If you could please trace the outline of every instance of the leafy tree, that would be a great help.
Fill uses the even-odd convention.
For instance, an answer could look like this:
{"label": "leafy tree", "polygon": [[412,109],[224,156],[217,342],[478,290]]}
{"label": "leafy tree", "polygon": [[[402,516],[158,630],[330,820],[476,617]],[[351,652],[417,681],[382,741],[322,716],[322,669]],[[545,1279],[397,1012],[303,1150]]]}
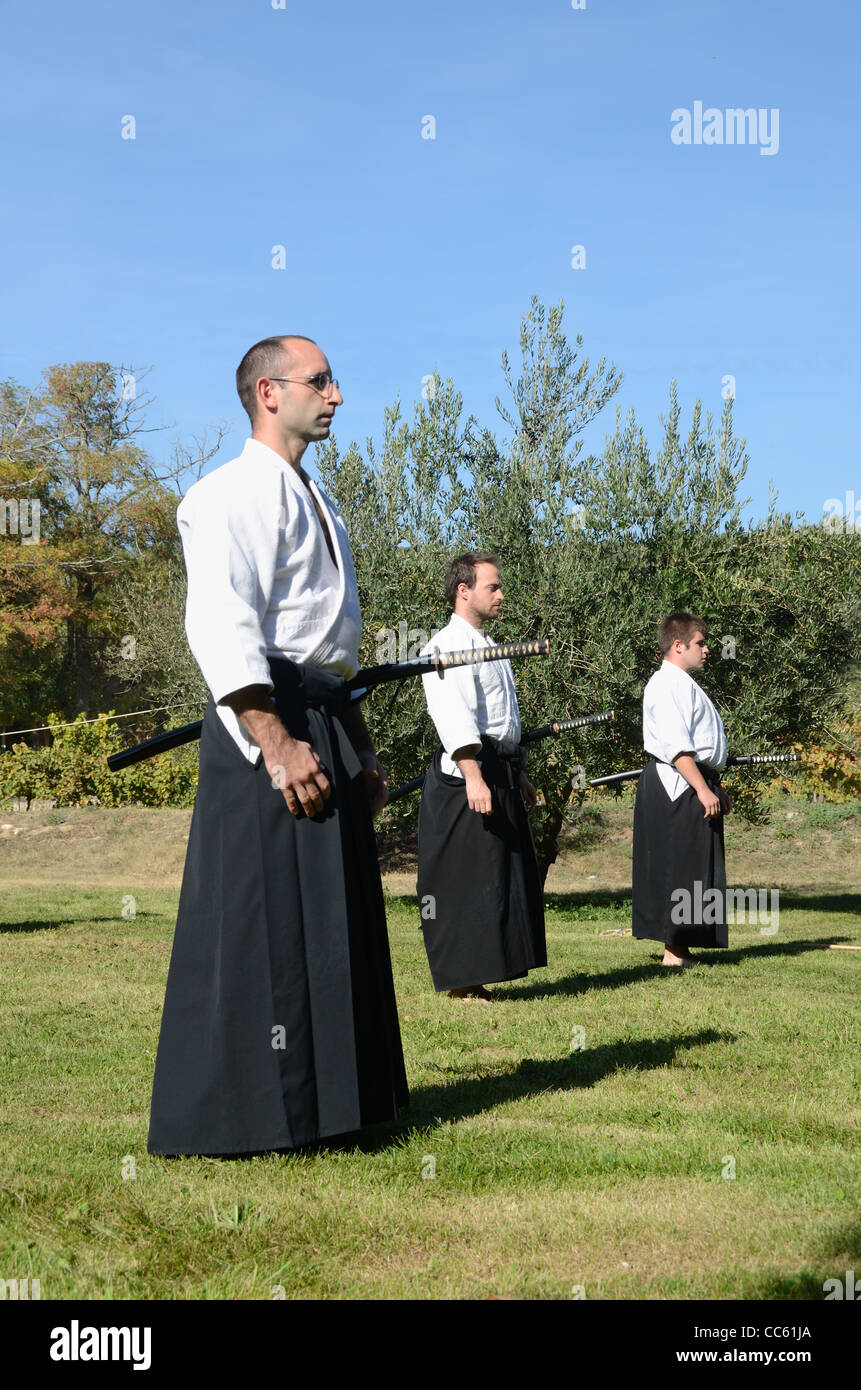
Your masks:
{"label": "leafy tree", "polygon": [[[711,628],[713,656],[703,682],[723,710],[732,744],[739,750],[778,750],[826,733],[841,707],[845,668],[859,656],[859,537],[828,535],[772,509],[765,523],[744,527],[741,491],[749,457],[733,430],[732,401],[725,401],[718,426],[697,401],[685,434],[674,384],[659,449],[654,455],[633,411],[618,417],[600,457],[582,456],[581,432],[619,389],[621,377],[602,360],[594,370],[566,340],[561,305],[548,309],[534,299],[520,331],[521,364],[516,375],[506,354],[501,364],[511,400],[496,405],[509,434],[501,440],[471,418],[461,423],[461,400],[450,381],[415,407],[412,425],[401,420],[399,405],[388,412],[381,456],[352,444],[342,459],[334,439],[321,452],[322,478],[348,516],[366,624],[363,660],[384,659],[371,649],[386,629],[408,640],[448,621],[441,580],[447,559],[469,547],[499,552],[505,595],[499,638],[550,637],[553,655],[519,665],[516,682],[525,727],[592,710],[615,708],[618,722],[531,746],[529,770],[544,799],[533,823],[543,872],[556,856],[560,831],[586,793],[571,788],[572,766],[584,766],[587,776],[640,764],[642,686],[657,665],[656,623],[676,607],[700,613]],[[409,684],[398,703],[379,693],[368,713],[394,784],[425,768],[436,741],[417,682]],[[757,814],[755,777],[736,784],[749,815]],[[400,822],[415,817],[415,799],[387,813]]]}
{"label": "leafy tree", "polygon": [[47,705],[68,714],[112,701],[120,681],[109,660],[128,631],[121,598],[133,575],[149,573],[180,558],[175,516],[179,479],[201,470],[220,444],[220,431],[213,446],[202,440],[189,447],[175,443],[170,459],[156,464],[143,446],[146,408],[152,401],[137,391],[145,376],[95,361],[46,368],[39,388],[27,394],[16,383],[6,382],[0,394],[0,481],[4,498],[38,498],[41,510],[41,534],[36,544],[25,546],[9,532],[0,538],[0,562],[4,582],[0,621],[0,715],[4,723],[37,722]]}

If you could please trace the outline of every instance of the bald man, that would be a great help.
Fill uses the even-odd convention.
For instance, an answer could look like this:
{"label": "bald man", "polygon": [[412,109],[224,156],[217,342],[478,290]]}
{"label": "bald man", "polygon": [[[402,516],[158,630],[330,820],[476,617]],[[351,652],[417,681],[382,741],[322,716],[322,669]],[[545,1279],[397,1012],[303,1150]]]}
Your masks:
{"label": "bald man", "polygon": [[308,444],[328,437],[335,411],[343,400],[324,352],[309,338],[292,335],[259,341],[242,359],[235,380],[253,431],[240,456],[193,485],[177,510],[188,576],[186,635],[211,693],[201,736],[199,782],[189,841],[156,1063],[148,1148],[152,1153],[233,1155],[297,1148],[395,1117],[408,1098],[390,965],[384,905],[371,818],[386,803],[386,781],[358,706],[332,705],[332,697],[357,670],[361,623],[355,574],[343,518],[301,466]]}

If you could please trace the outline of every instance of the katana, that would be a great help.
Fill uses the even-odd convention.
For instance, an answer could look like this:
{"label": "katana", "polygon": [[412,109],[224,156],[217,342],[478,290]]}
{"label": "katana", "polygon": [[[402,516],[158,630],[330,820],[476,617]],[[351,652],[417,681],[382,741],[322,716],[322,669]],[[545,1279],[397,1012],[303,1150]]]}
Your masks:
{"label": "katana", "polygon": [[615,710],[610,710],[591,714],[584,715],[561,721],[554,721],[526,732],[522,735],[521,743],[526,744],[549,737],[557,737],[566,732],[589,725],[613,722],[615,718]]}
{"label": "katana", "polygon": [[[760,754],[742,755],[727,757],[726,767],[782,763],[796,763],[801,761],[801,754],[795,753],[776,753],[774,754]],[[593,787],[616,785],[626,781],[638,779],[645,769],[640,768],[632,770],[591,779],[588,780],[588,786]]]}
{"label": "katana", "polygon": [[[339,685],[328,703],[339,703],[346,697],[351,701],[361,701],[376,686],[435,672],[442,680],[447,669],[486,662],[549,654],[549,639],[537,640],[442,652],[437,647],[431,654],[409,658],[401,662],[386,663],[362,669],[353,677]],[[200,738],[203,720],[201,719],[155,736],[109,756],[107,762],[111,771],[118,771],[156,755]]]}
{"label": "katana", "polygon": [[[577,717],[561,721],[554,721],[523,733],[520,741],[523,745],[549,737],[558,737],[562,734],[587,725],[611,722],[615,719],[615,712],[611,710]],[[388,796],[387,805],[421,788],[425,780],[425,773],[393,789]]]}

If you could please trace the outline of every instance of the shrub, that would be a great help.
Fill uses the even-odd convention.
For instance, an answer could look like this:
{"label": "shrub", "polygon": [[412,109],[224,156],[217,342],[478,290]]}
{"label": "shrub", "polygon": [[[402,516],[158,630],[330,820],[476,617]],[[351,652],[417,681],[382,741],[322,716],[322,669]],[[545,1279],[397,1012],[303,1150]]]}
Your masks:
{"label": "shrub", "polygon": [[114,774],[107,766],[107,756],[124,746],[129,734],[105,715],[90,723],[83,714],[72,724],[62,728],[59,716],[49,714],[47,723],[53,730],[51,746],[36,748],[20,743],[0,756],[0,803],[16,798],[53,800],[59,807],[96,803],[103,806],[129,805],[190,807],[193,803],[197,784],[198,757],[195,746],[176,749]]}

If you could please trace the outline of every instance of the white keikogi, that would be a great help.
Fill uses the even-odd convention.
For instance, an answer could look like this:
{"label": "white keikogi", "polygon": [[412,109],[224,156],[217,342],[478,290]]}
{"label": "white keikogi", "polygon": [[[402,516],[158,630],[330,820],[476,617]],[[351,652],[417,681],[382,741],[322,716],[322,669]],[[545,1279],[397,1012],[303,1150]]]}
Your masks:
{"label": "white keikogi", "polygon": [[193,485],[176,512],[188,571],[186,631],[190,647],[218,707],[219,717],[249,762],[255,762],[260,751],[232,710],[217,701],[251,684],[272,687],[267,657],[285,657],[349,678],[357,672],[361,622],[356,578],[344,521],[322,490],[310,483],[326,520],[338,562],[333,564],[311,497],[296,470],[265,444],[249,438],[241,455]]}
{"label": "white keikogi", "polygon": [[[508,660],[485,662],[446,670],[442,679],[435,672],[422,677],[427,706],[444,750],[440,765],[444,774],[460,777],[464,776],[451,756],[458,749],[480,744],[482,734],[489,735],[506,753],[513,753],[520,743],[521,724],[512,669]],[[449,622],[422,650],[422,655],[433,654],[435,647],[444,652],[495,646],[483,629],[478,629],[461,617],[453,614]]]}
{"label": "white keikogi", "polygon": [[[276,780],[230,709],[209,702],[202,724],[198,778],[156,1060],[148,1141],[149,1153],[234,1155],[296,1148],[394,1117],[408,1098],[386,930],[385,910],[365,778],[339,699],[329,705],[325,693],[343,694],[336,676],[350,677],[357,669],[360,620],[355,577],[343,520],[328,499],[273,450],[253,439],[240,456],[191,488],[178,513],[190,581],[186,624],[189,640],[215,701],[252,684],[274,690],[273,707],[291,734],[314,748],[333,790],[322,815],[292,816]],[[333,544],[333,560],[313,501],[316,497]]]}
{"label": "white keikogi", "polygon": [[[442,746],[434,757],[424,782],[418,825],[418,892],[421,903],[433,902],[431,917],[422,912],[422,932],[435,989],[443,991],[526,977],[531,969],[546,965],[542,887],[531,833],[519,784],[521,723],[510,661],[504,660],[464,666],[423,676],[427,704]],[[458,749],[478,747],[483,777],[493,793],[493,814],[481,815],[470,808],[462,773],[450,756]],[[454,614],[447,625],[427,644],[424,653],[494,646],[485,633]],[[491,740],[481,747],[482,734]]]}
{"label": "white keikogi", "polygon": [[727,745],[723,723],[715,706],[696,681],[678,666],[665,660],[646,685],[643,697],[643,745],[646,751],[658,760],[658,775],[670,799],[674,802],[690,785],[671,763],[681,753],[692,753],[697,761],[719,771],[726,765]]}

